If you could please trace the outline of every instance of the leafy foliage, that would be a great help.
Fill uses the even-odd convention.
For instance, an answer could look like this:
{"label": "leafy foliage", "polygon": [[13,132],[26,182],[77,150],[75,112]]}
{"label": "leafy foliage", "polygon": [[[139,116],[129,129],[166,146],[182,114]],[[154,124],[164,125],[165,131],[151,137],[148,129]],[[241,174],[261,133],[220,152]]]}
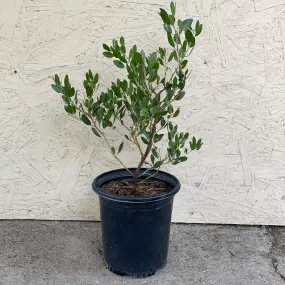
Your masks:
{"label": "leafy foliage", "polygon": [[[163,26],[171,49],[160,48],[147,55],[143,50],[139,51],[136,45],[132,46],[127,53],[125,45],[125,40],[122,36],[119,40],[114,39],[111,45],[103,44],[104,51],[103,55],[107,58],[111,59],[117,68],[125,69],[128,77],[122,80],[118,79],[104,92],[98,95],[99,75],[93,74],[90,69],[86,74],[86,78],[83,83],[85,92],[83,101],[79,100],[75,89],[71,85],[67,74],[62,82],[57,74],[51,87],[60,94],[65,104],[65,111],[71,115],[79,119],[85,124],[91,127],[94,134],[105,140],[113,156],[120,162],[123,167],[127,168],[117,155],[124,149],[124,141],[117,146],[111,146],[105,134],[105,128],[115,129],[118,123],[126,129],[125,139],[136,146],[140,154],[141,158],[134,176],[134,183],[137,179],[139,171],[144,164],[153,169],[158,169],[166,163],[176,164],[186,161],[189,151],[199,150],[203,144],[201,139],[191,138],[188,132],[179,132],[177,126],[171,120],[179,115],[180,109],[175,109],[175,102],[183,99],[185,95],[184,87],[190,72],[187,68],[188,58],[196,44],[196,37],[202,33],[202,25],[198,20],[195,24],[193,19],[175,20],[176,6],[172,1],[169,12],[161,8],[159,14],[163,22]],[[157,148],[159,143],[167,144],[167,150]]]}

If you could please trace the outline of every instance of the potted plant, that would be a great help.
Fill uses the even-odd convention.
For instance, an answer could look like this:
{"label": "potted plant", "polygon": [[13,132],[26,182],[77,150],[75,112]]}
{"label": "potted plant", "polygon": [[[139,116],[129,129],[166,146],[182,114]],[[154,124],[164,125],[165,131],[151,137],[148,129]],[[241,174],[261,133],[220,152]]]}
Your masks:
{"label": "potted plant", "polygon": [[[199,21],[195,22],[191,19],[179,20],[175,19],[176,5],[171,1],[170,12],[160,9],[160,14],[170,47],[170,51],[160,47],[150,54],[146,54],[143,50],[139,51],[136,44],[127,51],[123,36],[118,40],[113,40],[111,45],[103,44],[104,56],[113,60],[114,65],[124,70],[126,75],[111,84],[110,88],[97,95],[99,86],[99,76],[89,70],[83,83],[85,91],[82,98],[71,84],[67,74],[62,82],[57,74],[51,87],[60,94],[65,104],[65,111],[91,128],[95,136],[104,140],[115,160],[121,165],[123,169],[113,170],[99,175],[91,185],[100,198],[100,205],[104,255],[105,261],[109,269],[117,274],[141,277],[152,275],[159,269],[166,266],[173,200],[174,196],[180,189],[180,184],[177,178],[159,169],[167,164],[175,165],[186,161],[190,151],[199,150],[202,145],[202,141],[190,136],[188,132],[179,132],[177,125],[173,123],[173,119],[179,115],[180,109],[174,107],[175,101],[182,100],[185,95],[185,82],[189,75],[187,67],[188,57],[195,47],[196,37],[202,32],[202,26]],[[135,168],[129,168],[124,162],[120,155],[126,142],[136,148],[140,158]],[[119,130],[118,144],[114,145],[106,135],[106,129]]]}

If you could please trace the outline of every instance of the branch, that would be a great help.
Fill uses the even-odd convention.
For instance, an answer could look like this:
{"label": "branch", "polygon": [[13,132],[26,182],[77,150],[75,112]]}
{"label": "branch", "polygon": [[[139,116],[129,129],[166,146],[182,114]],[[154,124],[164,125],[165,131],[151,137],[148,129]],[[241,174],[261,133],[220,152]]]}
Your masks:
{"label": "branch", "polygon": [[147,148],[145,152],[142,157],[140,162],[133,177],[135,186],[137,182],[137,178],[139,177],[139,172],[141,168],[149,154],[151,150],[153,143],[153,136],[156,130],[156,126],[155,122],[152,122],[151,124],[150,137],[149,144],[148,142]]}
{"label": "branch", "polygon": [[113,156],[123,167],[124,168],[133,176],[133,174],[125,165],[115,153],[111,150],[111,146],[108,140],[105,135],[98,127],[95,120],[93,118],[91,114],[86,112],[83,107],[81,103],[79,103],[81,108],[81,110],[79,109],[81,112],[88,116],[91,120],[93,124],[93,126],[103,138],[107,144],[108,147],[110,151]]}
{"label": "branch", "polygon": [[137,137],[134,135],[132,135],[132,137],[134,140],[134,144],[138,147],[141,157],[143,157],[143,155],[144,155],[138,140],[137,141]]}

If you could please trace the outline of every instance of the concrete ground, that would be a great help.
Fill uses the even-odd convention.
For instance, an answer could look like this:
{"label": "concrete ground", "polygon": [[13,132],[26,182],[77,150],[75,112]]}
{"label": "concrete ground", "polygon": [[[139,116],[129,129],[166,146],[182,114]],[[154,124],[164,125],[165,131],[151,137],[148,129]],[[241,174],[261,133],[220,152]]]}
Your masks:
{"label": "concrete ground", "polygon": [[100,228],[100,223],[84,222],[9,221],[0,221],[0,285],[91,285],[95,284],[106,285],[120,284],[125,285],[159,284],[164,285],[197,285],[201,284],[214,285],[285,285],[285,228],[269,227],[224,226],[204,225],[172,225],[169,258],[169,262],[167,267],[153,276],[145,279],[135,279],[128,277],[120,277],[108,271],[105,267],[102,256],[102,248]]}

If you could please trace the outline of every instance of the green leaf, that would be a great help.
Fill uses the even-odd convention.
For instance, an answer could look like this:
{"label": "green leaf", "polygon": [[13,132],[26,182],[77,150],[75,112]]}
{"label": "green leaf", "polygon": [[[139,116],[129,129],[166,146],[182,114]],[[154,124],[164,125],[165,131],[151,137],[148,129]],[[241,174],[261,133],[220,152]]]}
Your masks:
{"label": "green leaf", "polygon": [[155,148],[152,149],[152,155],[153,153],[154,157],[158,158],[158,154]]}
{"label": "green leaf", "polygon": [[184,54],[186,53],[187,47],[187,40],[184,40],[183,44],[181,48]]}
{"label": "green leaf", "polygon": [[164,57],[166,53],[165,51],[166,50],[160,47],[159,48],[159,52],[162,57]]}
{"label": "green leaf", "polygon": [[164,134],[155,134],[154,137],[154,142],[157,143],[158,142],[163,138]]}
{"label": "green leaf", "polygon": [[188,60],[184,60],[183,62],[182,60],[181,67],[183,70],[186,66],[188,62]]}
{"label": "green leaf", "polygon": [[125,46],[125,40],[123,36],[120,37],[120,42],[121,46]]}
{"label": "green leaf", "polygon": [[196,22],[195,31],[195,35],[197,36],[201,34],[203,27],[203,25],[199,23],[199,21]]}
{"label": "green leaf", "polygon": [[114,55],[110,52],[103,52],[103,55],[107,58],[112,58],[113,56]]}
{"label": "green leaf", "polygon": [[71,90],[70,85],[65,86],[63,88],[63,92],[67,97],[71,97]]}
{"label": "green leaf", "polygon": [[64,79],[64,85],[67,86],[69,85],[69,78],[67,74]]}
{"label": "green leaf", "polygon": [[151,160],[152,164],[154,164],[155,158],[153,154],[151,154]]}
{"label": "green leaf", "polygon": [[159,62],[155,62],[153,66],[154,69],[159,69]]}
{"label": "green leaf", "polygon": [[196,145],[196,150],[200,150],[201,146],[203,145],[202,140],[203,139],[199,139]]}
{"label": "green leaf", "polygon": [[182,81],[184,77],[184,75],[182,71],[180,69],[179,71],[179,75],[178,73],[179,79],[179,81]]}
{"label": "green leaf", "polygon": [[76,112],[76,107],[73,105],[68,105],[64,106],[65,111],[70,114],[75,114]]}
{"label": "green leaf", "polygon": [[103,47],[106,51],[110,51],[110,49],[108,45],[104,44],[103,43]]}
{"label": "green leaf", "polygon": [[62,88],[61,87],[54,84],[51,85],[51,86],[54,91],[58,93],[62,93]]}
{"label": "green leaf", "polygon": [[122,45],[121,48],[122,53],[125,54],[126,52],[126,50],[125,45]]}
{"label": "green leaf", "polygon": [[121,87],[124,92],[126,92],[128,87],[128,83],[125,79],[122,83],[121,81]]}
{"label": "green leaf", "polygon": [[171,34],[169,33],[167,33],[168,40],[169,44],[173,47],[175,47],[175,45]]}
{"label": "green leaf", "polygon": [[87,85],[85,88],[86,90],[86,94],[88,98],[92,97],[93,93],[93,88]]}
{"label": "green leaf", "polygon": [[190,146],[191,150],[195,150],[196,148],[196,138],[194,137],[193,137],[191,142],[190,140]]}
{"label": "green leaf", "polygon": [[97,84],[99,80],[99,76],[97,72],[94,77],[93,82],[95,84]]}
{"label": "green leaf", "polygon": [[[168,90],[167,89],[167,93],[166,97],[167,101],[169,101],[173,98],[174,92],[174,90],[170,90],[172,89]],[[169,85],[171,85],[170,83]]]}
{"label": "green leaf", "polygon": [[143,137],[141,137],[141,139],[143,142],[143,144],[144,142],[147,146],[148,144],[149,143],[147,139]]}
{"label": "green leaf", "polygon": [[174,52],[176,51],[173,51],[170,55],[168,59],[168,62],[171,62],[172,61],[174,57]]}
{"label": "green leaf", "polygon": [[[183,50],[183,45],[182,45],[178,52],[178,54],[181,59],[185,57],[185,52]],[[187,45],[187,42],[186,43]]]}
{"label": "green leaf", "polygon": [[173,1],[170,3],[170,6],[172,15],[175,15],[176,10],[176,6]]}
{"label": "green leaf", "polygon": [[175,43],[180,44],[181,44],[181,40],[179,35],[177,32],[174,36],[174,39]]}
{"label": "green leaf", "polygon": [[183,23],[179,18],[178,23],[179,31],[181,34],[182,30],[182,25]]}
{"label": "green leaf", "polygon": [[121,142],[121,143],[118,150],[118,154],[122,151],[124,143],[125,142]]}
{"label": "green leaf", "polygon": [[106,126],[111,127],[113,126],[112,122],[108,120],[105,122]]}
{"label": "green leaf", "polygon": [[93,75],[91,70],[89,69],[88,73],[91,80],[93,80]]}
{"label": "green leaf", "polygon": [[71,113],[71,105],[65,105],[64,108],[67,113]]}
{"label": "green leaf", "polygon": [[63,98],[64,103],[69,104],[70,104],[71,101],[70,100],[67,96],[62,95],[62,100]]}
{"label": "green leaf", "polygon": [[155,52],[151,54],[149,58],[149,63],[151,67],[152,65],[153,67],[154,63],[156,63],[157,59],[157,52]]}
{"label": "green leaf", "polygon": [[143,63],[143,59],[141,54],[140,53],[135,51],[133,54],[133,58],[137,63],[142,64]]}
{"label": "green leaf", "polygon": [[75,94],[75,90],[73,86],[70,90],[71,90],[71,96],[72,98]]}
{"label": "green leaf", "polygon": [[181,90],[183,90],[185,86],[184,82],[180,82],[178,85],[178,88]]}
{"label": "green leaf", "polygon": [[191,26],[193,22],[193,19],[187,19],[183,21],[182,24],[181,31],[185,31],[189,29]]}
{"label": "green leaf", "polygon": [[125,57],[121,56],[120,55],[119,60],[125,63],[127,63],[127,61]]}
{"label": "green leaf", "polygon": [[167,109],[168,112],[172,114],[174,110],[172,105],[170,104]]}
{"label": "green leaf", "polygon": [[144,70],[145,72],[145,70],[143,65],[139,65],[137,71],[137,75],[135,76],[139,75],[140,78],[144,78],[145,76]]}
{"label": "green leaf", "polygon": [[164,163],[162,161],[158,161],[154,164],[153,168],[158,168]]}
{"label": "green leaf", "polygon": [[55,76],[54,80],[57,85],[61,85],[59,77],[56,73]]}
{"label": "green leaf", "polygon": [[194,47],[196,43],[196,39],[194,37],[193,39],[189,46],[190,46],[190,48]]}
{"label": "green leaf", "polygon": [[121,55],[119,48],[119,46],[117,46],[115,50],[115,48],[111,48],[113,55],[117,58],[119,58]]}
{"label": "green leaf", "polygon": [[114,60],[113,63],[119,68],[124,68],[125,67],[123,63],[122,62],[118,60]]}
{"label": "green leaf", "polygon": [[148,77],[149,82],[154,82],[156,80],[157,74],[157,69],[153,69],[149,74],[149,79]]}
{"label": "green leaf", "polygon": [[165,31],[171,33],[172,33],[172,29],[170,25],[165,23],[164,26]]}
{"label": "green leaf", "polygon": [[177,117],[179,115],[180,111],[180,109],[177,109],[173,115],[173,117]]}
{"label": "green leaf", "polygon": [[115,155],[115,148],[113,147],[111,147],[111,153]]}
{"label": "green leaf", "polygon": [[191,43],[194,37],[192,31],[189,29],[185,31],[185,37],[189,44],[190,43]]}
{"label": "green leaf", "polygon": [[173,88],[176,88],[177,86],[177,78],[178,77],[174,76],[172,84],[173,84]]}
{"label": "green leaf", "polygon": [[113,46],[115,49],[119,49],[118,41],[115,39],[113,39],[112,42]]}
{"label": "green leaf", "polygon": [[164,127],[166,123],[165,119],[163,117],[161,120],[161,127]]}
{"label": "green leaf", "polygon": [[185,157],[180,157],[178,158],[179,162],[185,162],[187,159],[187,157],[183,156]]}
{"label": "green leaf", "polygon": [[173,15],[169,15],[170,23],[172,25],[176,24],[175,23],[175,17]]}
{"label": "green leaf", "polygon": [[169,62],[173,60],[173,57],[177,62],[178,59],[176,50],[173,50],[169,57],[168,62],[169,60]]}
{"label": "green leaf", "polygon": [[91,123],[88,117],[84,114],[82,114],[81,119],[83,122],[84,123],[87,125],[91,125]]}
{"label": "green leaf", "polygon": [[158,123],[161,118],[161,112],[156,112],[158,113],[155,113],[153,117],[156,119],[159,119],[155,121]]}
{"label": "green leaf", "polygon": [[92,128],[93,133],[98,137],[102,137],[101,136],[98,131],[94,128]]}
{"label": "green leaf", "polygon": [[179,93],[175,98],[175,100],[179,100],[183,99],[184,95],[185,97],[185,92],[183,91]]}
{"label": "green leaf", "polygon": [[120,95],[120,89],[116,86],[115,85],[111,87],[114,93],[119,97]]}
{"label": "green leaf", "polygon": [[171,21],[168,14],[164,9],[160,9],[160,13],[159,14],[161,17],[164,23],[169,24],[171,24]]}

